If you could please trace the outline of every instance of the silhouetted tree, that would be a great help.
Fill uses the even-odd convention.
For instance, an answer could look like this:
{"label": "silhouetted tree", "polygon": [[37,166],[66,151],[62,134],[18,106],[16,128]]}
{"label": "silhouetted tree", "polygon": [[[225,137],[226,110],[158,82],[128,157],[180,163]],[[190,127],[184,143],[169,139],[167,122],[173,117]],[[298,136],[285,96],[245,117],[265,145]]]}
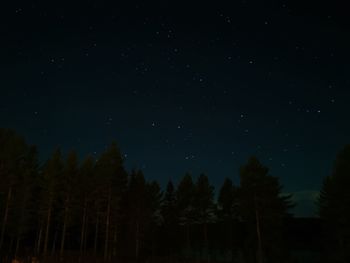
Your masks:
{"label": "silhouetted tree", "polygon": [[350,183],[350,145],[346,145],[338,154],[334,164],[333,171],[331,175],[325,178],[321,191],[319,201],[319,210],[320,216],[324,221],[329,232],[328,241],[330,250],[335,250],[335,253],[332,252],[330,261],[335,262],[350,262],[350,193],[349,189]]}
{"label": "silhouetted tree", "polygon": [[194,223],[194,208],[193,203],[194,199],[195,187],[193,183],[192,178],[190,174],[186,174],[182,179],[179,184],[176,192],[177,204],[177,209],[179,217],[179,224],[184,227],[185,231],[185,241],[188,257],[191,250],[191,227]]}
{"label": "silhouetted tree", "polygon": [[86,248],[87,237],[88,235],[88,216],[92,211],[91,207],[93,203],[93,197],[91,194],[94,188],[93,182],[94,174],[94,167],[95,163],[94,159],[89,155],[82,163],[80,167],[78,175],[79,187],[76,189],[78,193],[79,205],[78,209],[79,213],[78,212],[79,221],[81,225],[80,236],[80,243],[79,247],[80,253],[80,261]]}
{"label": "silhouetted tree", "polygon": [[[60,191],[59,185],[62,174],[63,168],[63,163],[60,149],[56,149],[51,158],[46,162],[41,173],[41,196],[40,203],[41,217],[39,220],[39,224],[40,224],[37,243],[39,252],[41,247],[41,242],[43,233],[44,233],[43,254],[46,258],[48,251],[48,247],[50,235],[52,221],[55,207],[56,207]],[[55,235],[53,242],[53,248],[56,241],[56,237],[57,229]]]}
{"label": "silhouetted tree", "polygon": [[254,247],[257,249],[248,254],[256,254],[256,262],[262,263],[268,260],[268,262],[281,262],[280,254],[282,247],[280,236],[283,219],[288,215],[288,211],[292,206],[291,195],[282,195],[282,188],[277,177],[270,176],[268,168],[263,165],[254,157],[248,159],[248,163],[242,166],[240,170],[240,211],[242,218],[249,227],[254,227],[256,231],[249,231],[251,240],[248,240],[248,247]]}
{"label": "silhouetted tree", "polygon": [[[142,171],[133,171],[129,174],[125,171],[123,158],[116,144],[112,143],[97,159],[88,156],[80,165],[75,151],[69,152],[64,161],[58,148],[42,166],[38,165],[36,148],[27,145],[24,139],[11,130],[0,128],[0,236],[1,262],[10,262],[12,258],[24,255],[42,255],[41,262],[56,262],[64,257],[66,261],[79,262],[149,261],[154,262],[160,259],[156,257],[167,255],[169,261],[180,260],[183,254],[188,260],[195,255],[196,249],[209,260],[214,249],[220,242],[221,253],[230,251],[232,262],[259,263],[282,263],[288,260],[282,237],[284,220],[289,216],[288,209],[292,207],[291,196],[282,194],[282,188],[277,177],[270,176],[268,169],[252,156],[240,170],[240,185],[236,187],[229,178],[225,180],[218,194],[217,204],[214,200],[214,189],[206,175],[201,174],[194,183],[190,174],[186,174],[180,181],[177,190],[169,180],[164,193],[156,181],[147,182]],[[325,178],[319,201],[320,215],[327,229],[328,262],[350,262],[350,195],[348,191],[350,180],[350,144],[338,154],[332,174]],[[60,257],[55,258],[57,245]],[[50,248],[52,257],[48,257]],[[89,257],[94,252],[95,257]],[[243,254],[245,258],[238,258]]]}
{"label": "silhouetted tree", "polygon": [[166,190],[162,202],[161,209],[161,213],[163,221],[163,229],[162,234],[163,232],[162,238],[163,242],[162,246],[165,247],[166,252],[168,256],[172,257],[174,255],[175,251],[178,247],[178,233],[177,235],[178,229],[178,225],[179,221],[178,214],[178,209],[176,196],[176,192],[172,181],[167,182]]}
{"label": "silhouetted tree", "polygon": [[[116,143],[112,143],[106,151],[99,158],[96,163],[96,177],[98,181],[97,195],[99,200],[99,206],[102,205],[105,222],[104,255],[104,261],[109,260],[111,256],[110,242],[111,238],[112,225],[115,231],[114,234],[116,238],[119,220],[115,217],[119,217],[120,203],[123,193],[126,189],[127,181],[127,175],[124,169],[123,163],[123,159]],[[96,237],[97,239],[97,232]]]}
{"label": "silhouetted tree", "polygon": [[195,193],[193,201],[194,211],[194,215],[196,223],[202,227],[203,235],[201,239],[204,245],[204,249],[206,253],[207,261],[209,261],[209,257],[208,248],[209,250],[208,241],[209,241],[208,234],[208,224],[214,222],[215,218],[214,194],[214,187],[210,185],[209,181],[207,176],[201,173],[197,180],[195,187]]}
{"label": "silhouetted tree", "polygon": [[[10,215],[13,211],[13,207],[16,194],[22,194],[18,193],[20,182],[21,170],[23,170],[23,165],[26,161],[26,157],[28,153],[28,147],[25,142],[23,138],[16,134],[13,130],[5,129],[0,129],[0,177],[2,181],[1,185],[0,185],[3,196],[4,210],[2,216],[1,226],[0,241],[0,252],[3,247],[6,230],[8,226]],[[12,243],[11,241],[10,248],[11,248]]]}
{"label": "silhouetted tree", "polygon": [[151,260],[153,261],[155,255],[158,248],[157,242],[159,237],[158,229],[159,229],[162,223],[161,210],[161,204],[163,193],[159,185],[156,181],[152,181],[146,184],[147,198],[146,208],[147,208],[145,215],[146,227],[145,231],[147,234],[146,240],[149,240],[148,245],[149,243],[149,251],[151,251]]}
{"label": "silhouetted tree", "polygon": [[60,255],[61,259],[63,256],[65,245],[67,227],[68,227],[72,217],[72,213],[75,195],[76,192],[78,172],[78,159],[77,155],[75,151],[69,152],[63,169],[61,181],[62,187],[60,190],[59,194],[62,199],[62,229],[61,238]]}
{"label": "silhouetted tree", "polygon": [[226,238],[225,248],[230,250],[232,259],[233,261],[233,253],[234,247],[233,245],[234,225],[236,225],[239,220],[239,213],[238,208],[239,204],[238,195],[238,189],[233,184],[232,180],[226,178],[219,192],[218,198],[218,202],[217,215],[224,227],[224,235]]}
{"label": "silhouetted tree", "polygon": [[15,199],[15,210],[14,217],[12,221],[16,228],[12,230],[16,235],[15,254],[14,252],[16,258],[18,254],[20,247],[21,241],[29,234],[31,229],[34,227],[33,222],[35,219],[36,214],[35,212],[36,208],[37,210],[35,197],[34,192],[37,186],[38,180],[37,176],[38,174],[38,167],[37,152],[36,147],[33,146],[28,148],[28,153],[25,158],[21,164],[19,177],[18,192]]}
{"label": "silhouetted tree", "polygon": [[142,171],[132,171],[130,175],[130,179],[128,193],[127,198],[128,206],[128,216],[129,232],[128,236],[131,242],[131,252],[134,256],[134,258],[137,262],[139,260],[140,252],[144,235],[147,216],[147,192],[145,179]]}

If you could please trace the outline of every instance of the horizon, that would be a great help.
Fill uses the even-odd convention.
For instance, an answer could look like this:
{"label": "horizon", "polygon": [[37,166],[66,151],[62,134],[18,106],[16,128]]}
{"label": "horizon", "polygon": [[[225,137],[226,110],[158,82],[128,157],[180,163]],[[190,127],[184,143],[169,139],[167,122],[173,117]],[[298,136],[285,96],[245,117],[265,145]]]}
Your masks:
{"label": "horizon", "polygon": [[327,5],[313,1],[306,3],[299,1],[257,1],[253,0],[230,3],[194,4],[132,1],[124,3],[78,2],[56,6],[38,1],[27,1],[5,4],[2,12],[4,32],[1,53],[3,58],[0,106],[0,126],[12,128],[25,137],[28,142],[38,145],[41,161],[45,160],[58,144],[65,152],[74,147],[81,157],[89,153],[98,156],[112,140],[116,140],[124,155],[128,170],[136,167],[143,170],[147,178],[157,180],[163,186],[169,178],[178,181],[186,171],[196,175],[205,172],[215,187],[219,187],[225,177],[231,177],[237,184],[239,167],[252,155],[257,156],[270,170],[271,175],[279,177],[285,192],[295,192],[303,205],[297,213],[312,215],[313,192],[319,190],[325,177],[331,175],[337,152],[350,141],[350,125],[348,121],[348,103],[350,96],[348,69],[350,39],[347,30],[349,26],[344,12],[335,1]]}

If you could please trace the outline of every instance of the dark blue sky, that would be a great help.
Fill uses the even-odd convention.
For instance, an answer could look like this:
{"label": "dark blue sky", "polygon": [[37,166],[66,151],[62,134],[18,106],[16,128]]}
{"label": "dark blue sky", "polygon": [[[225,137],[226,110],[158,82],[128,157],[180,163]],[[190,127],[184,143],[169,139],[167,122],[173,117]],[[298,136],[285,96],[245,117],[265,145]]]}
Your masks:
{"label": "dark blue sky", "polygon": [[125,156],[128,168],[142,168],[147,178],[158,180],[163,186],[170,177],[176,181],[188,171],[195,176],[204,171],[218,188],[226,177],[232,177],[238,184],[238,169],[251,155],[255,155],[271,169],[271,174],[279,177],[287,192],[295,192],[300,203],[299,214],[311,214],[310,205],[324,177],[329,174],[337,151],[349,141],[350,128],[348,103],[350,98],[349,79],[349,26],[336,3],[321,6],[315,2],[306,5],[298,1],[238,1],[233,4],[222,3],[182,5],[178,2],[163,1],[159,2],[132,1],[122,4],[99,1],[77,1],[73,4],[56,4],[46,1],[18,1],[5,5],[1,12],[1,71],[0,126],[14,128],[30,142],[37,145],[43,162],[57,145],[65,151],[76,149],[82,157],[89,153],[98,156],[112,140],[116,140]]}

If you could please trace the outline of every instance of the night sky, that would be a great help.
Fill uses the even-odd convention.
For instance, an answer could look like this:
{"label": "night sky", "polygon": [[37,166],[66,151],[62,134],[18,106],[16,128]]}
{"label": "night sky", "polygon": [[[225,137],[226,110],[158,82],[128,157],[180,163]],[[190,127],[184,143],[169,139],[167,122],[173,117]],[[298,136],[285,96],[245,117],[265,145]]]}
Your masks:
{"label": "night sky", "polygon": [[322,4],[312,1],[259,1],[222,1],[181,3],[177,1],[128,1],[122,2],[90,1],[67,3],[48,1],[14,1],[2,5],[0,12],[0,60],[0,119],[1,127],[13,128],[31,143],[38,145],[42,163],[58,145],[65,152],[76,148],[81,158],[90,153],[98,156],[113,140],[117,141],[125,157],[127,169],[142,168],[147,179],[157,179],[163,186],[171,177],[176,183],[187,171],[196,176],[203,171],[218,189],[225,177],[232,177],[237,184],[239,167],[253,154],[269,167],[271,175],[278,176],[286,192],[295,192],[295,200],[300,201],[297,215],[313,214],[312,202],[324,176],[329,175],[337,152],[350,140],[349,104],[350,98],[349,80],[350,72],[350,29],[345,10],[334,1]]}

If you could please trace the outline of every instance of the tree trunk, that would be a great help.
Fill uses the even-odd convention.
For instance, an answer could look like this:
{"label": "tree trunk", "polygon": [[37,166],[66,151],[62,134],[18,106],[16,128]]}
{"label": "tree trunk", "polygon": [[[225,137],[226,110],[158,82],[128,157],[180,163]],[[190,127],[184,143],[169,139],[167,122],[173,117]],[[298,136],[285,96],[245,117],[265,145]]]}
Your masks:
{"label": "tree trunk", "polygon": [[48,242],[49,238],[50,222],[51,220],[52,198],[49,203],[49,206],[47,214],[47,220],[45,236],[44,245],[44,247],[43,254],[45,258],[47,254]]}
{"label": "tree trunk", "polygon": [[204,224],[204,236],[205,250],[207,261],[208,262],[210,261],[209,257],[209,253],[208,249],[209,251],[208,240],[208,229],[206,221]]}
{"label": "tree trunk", "polygon": [[155,241],[156,237],[156,234],[152,226],[151,236],[152,234],[152,240],[151,238],[152,245],[151,260],[151,262],[154,262],[155,261],[156,251],[156,239]]}
{"label": "tree trunk", "polygon": [[10,255],[12,254],[14,241],[14,236],[12,236],[10,240],[10,244],[8,252]]}
{"label": "tree trunk", "polygon": [[96,220],[95,229],[95,233],[94,248],[94,256],[96,256],[97,250],[98,237],[99,227],[99,214],[97,210]]}
{"label": "tree trunk", "polygon": [[83,255],[87,254],[86,253],[87,242],[88,232],[89,228],[88,215],[86,215],[85,224],[84,236],[83,245]]}
{"label": "tree trunk", "polygon": [[136,262],[138,261],[139,253],[139,244],[140,246],[139,241],[139,223],[137,220],[136,224],[135,239],[135,256]]}
{"label": "tree trunk", "polygon": [[27,187],[22,191],[21,192],[21,200],[19,209],[20,209],[19,219],[17,229],[17,234],[15,250],[15,258],[17,258],[18,253],[20,246],[20,245],[22,238],[23,233],[26,223],[28,223],[28,218],[26,217],[26,213],[28,214],[29,211],[25,208],[27,208],[27,204],[29,193],[30,188],[28,187]]}
{"label": "tree trunk", "polygon": [[62,232],[61,243],[60,253],[61,261],[63,258],[64,250],[65,240],[67,224],[68,218],[69,208],[68,206],[69,202],[69,198],[67,198],[66,203],[65,211],[64,216],[64,220]]}
{"label": "tree trunk", "polygon": [[105,239],[104,256],[104,260],[107,261],[108,257],[108,252],[109,234],[110,217],[111,195],[111,189],[109,190],[108,201],[107,209],[106,224],[106,232]]}
{"label": "tree trunk", "polygon": [[190,236],[190,227],[188,223],[185,225],[186,237],[186,247],[188,255],[187,255],[189,258],[189,254],[191,249]]}
{"label": "tree trunk", "polygon": [[257,260],[258,263],[263,263],[263,258],[262,241],[261,234],[260,223],[260,219],[258,210],[256,207],[255,211],[256,221],[256,227],[258,242]]}
{"label": "tree trunk", "polygon": [[38,235],[37,243],[36,252],[38,256],[40,254],[41,246],[42,233],[43,229],[43,225],[41,223]]}
{"label": "tree trunk", "polygon": [[20,236],[17,236],[16,244],[14,257],[17,258],[18,253],[20,244],[20,240],[21,240]]}
{"label": "tree trunk", "polygon": [[231,262],[233,262],[237,259],[234,259],[234,254],[235,250],[234,252],[233,239],[233,221],[230,217],[229,228],[229,245],[231,253]]}
{"label": "tree trunk", "polygon": [[114,233],[113,244],[113,258],[115,259],[117,255],[117,224],[116,224]]}
{"label": "tree trunk", "polygon": [[58,234],[58,229],[56,229],[54,236],[53,244],[52,245],[51,256],[54,256],[56,251],[56,245]]}
{"label": "tree trunk", "polygon": [[0,250],[1,250],[3,246],[4,238],[6,227],[7,222],[8,218],[9,205],[12,195],[12,187],[9,187],[6,203],[4,216],[2,224],[0,240]]}
{"label": "tree trunk", "polygon": [[85,198],[84,205],[82,221],[81,235],[80,242],[80,255],[79,262],[80,262],[83,255],[83,250],[85,238],[85,231],[86,217],[87,203]]}

